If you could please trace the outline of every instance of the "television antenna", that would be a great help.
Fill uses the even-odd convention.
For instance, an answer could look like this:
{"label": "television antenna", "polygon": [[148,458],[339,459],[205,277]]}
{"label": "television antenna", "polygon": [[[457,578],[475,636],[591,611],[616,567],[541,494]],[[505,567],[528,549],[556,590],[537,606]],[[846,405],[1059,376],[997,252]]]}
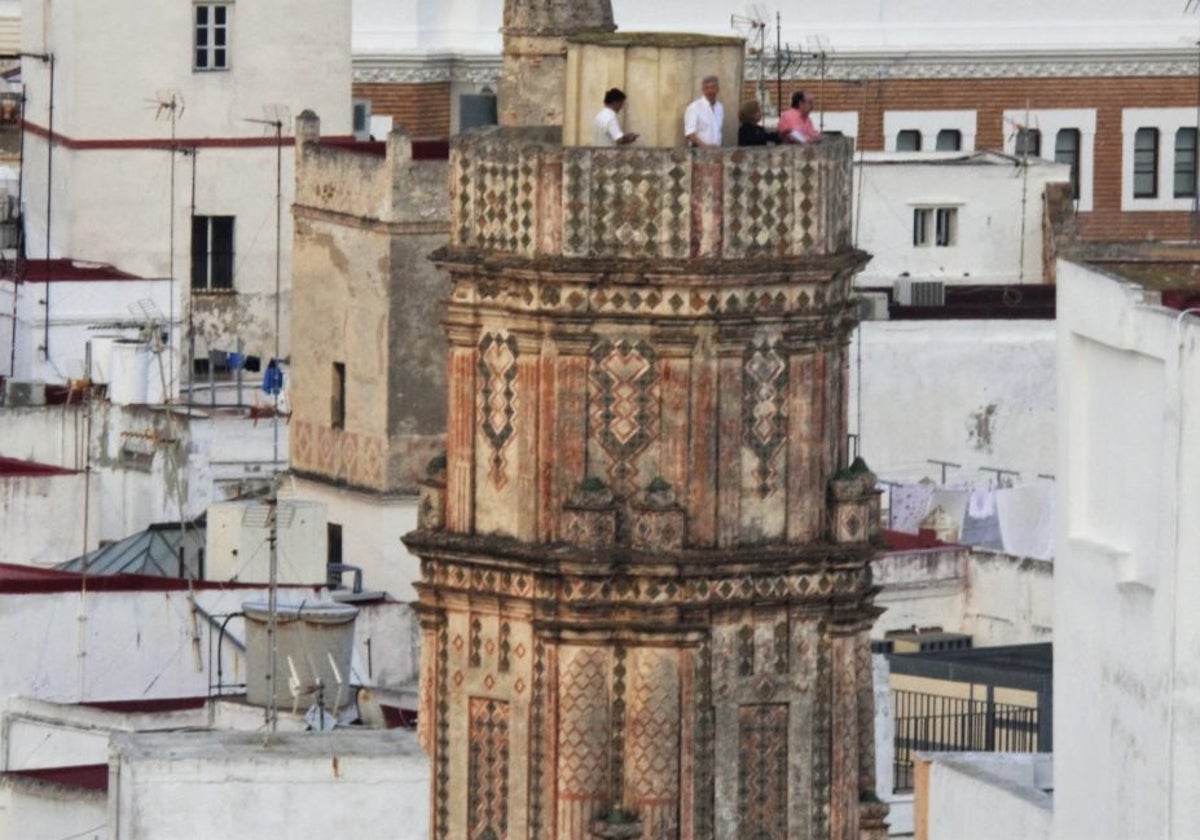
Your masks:
{"label": "television antenna", "polygon": [[748,45],[747,52],[757,65],[756,98],[765,110],[766,104],[765,70],[766,30],[765,10],[759,3],[747,7],[747,15],[732,14],[730,21],[732,28],[746,39]]}
{"label": "television antenna", "polygon": [[[274,349],[273,358],[278,364],[281,354],[280,331],[281,327],[281,274],[282,234],[282,162],[283,130],[286,121],[290,124],[290,110],[286,105],[280,104],[263,105],[264,118],[245,118],[244,121],[263,125],[267,137],[273,131],[275,139],[276,153],[276,198],[274,324]],[[273,404],[272,420],[273,436],[273,454],[272,469],[277,475],[279,467],[279,390],[275,388],[272,392]]]}

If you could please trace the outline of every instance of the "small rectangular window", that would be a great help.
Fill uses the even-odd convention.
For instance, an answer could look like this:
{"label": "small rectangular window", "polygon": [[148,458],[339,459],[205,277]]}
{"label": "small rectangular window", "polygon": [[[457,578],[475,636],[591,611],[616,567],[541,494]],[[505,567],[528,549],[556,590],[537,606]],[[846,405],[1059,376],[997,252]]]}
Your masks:
{"label": "small rectangular window", "polygon": [[1196,196],[1197,190],[1197,130],[1193,127],[1178,128],[1175,139],[1174,180],[1174,198],[1191,198]]}
{"label": "small rectangular window", "polygon": [[920,131],[914,130],[902,130],[898,132],[896,140],[896,151],[921,151],[921,135]]}
{"label": "small rectangular window", "polygon": [[228,290],[233,288],[234,260],[234,216],[193,216],[191,248],[192,268],[192,288],[198,290]]}
{"label": "small rectangular window", "polygon": [[[327,567],[332,567],[343,563],[343,529],[342,524],[327,522]],[[342,588],[342,573],[332,568],[327,568],[327,585],[332,589]]]}
{"label": "small rectangular window", "polygon": [[913,245],[919,247],[935,246],[940,247],[947,247],[957,244],[957,208],[949,207],[924,207],[914,209],[913,222]]}
{"label": "small rectangular window", "polygon": [[1159,132],[1157,128],[1144,127],[1137,130],[1135,134],[1133,168],[1133,197],[1138,198],[1153,198],[1157,196]]}
{"label": "small rectangular window", "polygon": [[223,70],[229,68],[228,43],[228,33],[230,8],[228,4],[197,4],[194,8],[194,69],[199,70]]}
{"label": "small rectangular window", "polygon": [[332,366],[331,420],[331,427],[335,429],[344,429],[345,417],[346,372],[344,363],[334,362]]}
{"label": "small rectangular window", "polygon": [[932,209],[928,208],[916,208],[914,211],[913,222],[913,246],[925,246],[929,244],[929,233],[932,217]]}
{"label": "small rectangular window", "polygon": [[956,241],[957,212],[956,208],[936,208],[936,246],[943,247],[954,245]]}
{"label": "small rectangular window", "polygon": [[1018,128],[1015,145],[1015,154],[1019,157],[1036,157],[1041,155],[1041,139],[1040,130],[1032,128]]}
{"label": "small rectangular window", "polygon": [[935,146],[936,151],[960,151],[962,144],[962,136],[961,131],[953,129],[944,129],[939,131],[936,137]]}
{"label": "small rectangular window", "polygon": [[1081,135],[1079,129],[1063,129],[1057,132],[1055,140],[1055,162],[1068,164],[1070,168],[1070,181],[1073,199],[1079,200],[1080,195],[1080,159]]}

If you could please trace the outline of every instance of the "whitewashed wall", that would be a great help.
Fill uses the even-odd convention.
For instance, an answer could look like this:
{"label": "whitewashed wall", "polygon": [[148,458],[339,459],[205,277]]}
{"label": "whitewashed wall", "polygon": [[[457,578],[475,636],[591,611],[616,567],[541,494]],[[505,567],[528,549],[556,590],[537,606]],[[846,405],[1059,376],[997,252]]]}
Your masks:
{"label": "whitewashed wall", "polygon": [[860,433],[860,452],[875,472],[886,479],[940,478],[940,469],[926,459],[946,460],[964,465],[947,476],[969,475],[982,466],[1019,470],[1026,479],[1055,472],[1055,365],[1054,321],[981,320],[977,321],[865,321],[851,341],[849,428]]}
{"label": "whitewashed wall", "polygon": [[1060,260],[1058,337],[1060,410],[1057,423],[1061,467],[1055,585],[1056,613],[1055,711],[1056,837],[1191,837],[1200,821],[1200,766],[1194,761],[1200,738],[1200,619],[1193,605],[1200,594],[1200,527],[1194,514],[1200,502],[1200,321],[1157,306],[1137,287]]}
{"label": "whitewashed wall", "polygon": [[[1044,191],[1047,183],[1068,181],[1069,166],[1036,160],[1028,166],[1018,166],[989,155],[970,162],[947,162],[961,156],[954,153],[912,152],[865,153],[855,167],[856,181],[855,191],[857,246],[874,256],[855,282],[860,286],[889,286],[903,274],[916,279],[934,279],[950,284],[1042,284]],[[957,229],[954,243],[948,246],[913,245],[913,214],[916,207],[948,207],[956,210]],[[944,127],[955,128],[956,124],[947,118]]]}
{"label": "whitewashed wall", "polygon": [[[927,753],[922,756],[928,763],[928,790],[920,790],[922,774],[918,768],[916,797],[919,830],[924,806],[926,833],[921,835],[926,840],[1050,840],[1053,809],[1050,795],[1042,790],[1051,787],[1051,757],[1045,754],[961,753]],[[1076,838],[1118,835],[1071,834]]]}
{"label": "whitewashed wall", "polygon": [[107,799],[104,792],[45,784],[14,778],[0,780],[0,837],[28,840],[60,840],[64,838],[86,838],[90,840],[105,840],[109,835],[106,824],[107,810]]}
{"label": "whitewashed wall", "polygon": [[[343,537],[343,562],[363,569],[363,582],[366,589],[387,592],[391,598],[405,602],[417,600],[413,583],[420,578],[419,560],[406,549],[401,540],[402,536],[417,527],[417,499],[412,497],[382,497],[329,486],[321,482],[296,477],[284,483],[280,496],[317,501],[327,506],[327,522],[341,524]],[[352,581],[348,572],[343,580],[348,587]]]}
{"label": "whitewashed wall", "polygon": [[872,629],[873,638],[881,638],[889,631],[920,627],[942,627],[947,631],[971,634],[976,648],[1050,641],[1053,634],[1053,564],[986,550],[955,547],[883,553],[872,564],[874,582],[883,587],[875,602],[885,610]]}
{"label": "whitewashed wall", "polygon": [[[64,475],[0,476],[0,562],[43,567],[54,566],[83,552],[84,542],[83,520],[85,507],[84,474],[77,473]],[[88,493],[92,517],[96,516],[100,505],[99,498]]]}
{"label": "whitewashed wall", "polygon": [[125,840],[147,840],[172,837],[221,837],[227,840],[247,840],[283,836],[311,837],[378,836],[428,837],[430,766],[411,731],[302,733],[275,736],[271,747],[263,749],[261,735],[190,733],[117,735],[113,742],[113,760],[118,772],[111,788],[110,833]]}

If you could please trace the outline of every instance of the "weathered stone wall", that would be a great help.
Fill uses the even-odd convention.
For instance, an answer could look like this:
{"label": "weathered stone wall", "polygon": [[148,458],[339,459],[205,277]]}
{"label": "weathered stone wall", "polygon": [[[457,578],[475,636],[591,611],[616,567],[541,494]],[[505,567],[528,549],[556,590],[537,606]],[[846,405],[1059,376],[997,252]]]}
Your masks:
{"label": "weathered stone wall", "polygon": [[837,253],[851,245],[851,139],[835,138],[812,145],[711,150],[565,147],[545,141],[549,133],[495,128],[455,138],[451,158],[451,248],[532,257],[697,260],[741,260],[750,258],[811,257]]}
{"label": "weathered stone wall", "polygon": [[[310,121],[301,128],[307,139],[298,148],[294,295],[296,343],[293,352],[291,466],[300,472],[370,490],[412,493],[430,458],[440,449],[445,422],[444,336],[439,326],[444,283],[426,256],[446,241],[445,162],[412,160],[411,143],[401,132],[390,135],[383,157],[352,148],[321,145],[316,138],[318,126]],[[344,428],[333,428],[334,362],[345,365]]]}

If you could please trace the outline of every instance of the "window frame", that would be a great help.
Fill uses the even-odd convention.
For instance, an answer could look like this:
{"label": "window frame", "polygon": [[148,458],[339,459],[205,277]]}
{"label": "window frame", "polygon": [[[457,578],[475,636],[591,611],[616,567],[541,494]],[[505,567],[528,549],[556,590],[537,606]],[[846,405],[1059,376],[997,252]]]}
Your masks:
{"label": "window frame", "polygon": [[[1161,135],[1159,128],[1155,126],[1141,126],[1135,131],[1133,142],[1132,193],[1133,199],[1155,199],[1159,197],[1159,158]],[[1145,186],[1148,179],[1149,187]],[[1139,181],[1144,185],[1139,187]]]}
{"label": "window frame", "polygon": [[[1199,162],[1197,156],[1200,134],[1196,126],[1181,126],[1175,131],[1172,188],[1173,198],[1179,198],[1192,199],[1196,198],[1198,193],[1197,171]],[[1190,155],[1181,158],[1180,137],[1191,136]],[[1181,176],[1190,177],[1190,189],[1180,190],[1179,182]],[[1181,168],[1181,162],[1188,164]],[[1184,149],[1185,153],[1190,150]]]}
{"label": "window frame", "polygon": [[230,55],[230,34],[233,2],[198,2],[193,4],[192,27],[192,67],[194,72],[219,72],[229,70],[231,66]]}
{"label": "window frame", "polygon": [[[922,149],[922,133],[919,129],[908,128],[897,131],[896,136],[896,152],[920,152]],[[915,145],[911,148],[901,148],[901,138],[915,138]]]}
{"label": "window frame", "polygon": [[[194,214],[192,218],[191,266],[191,287],[194,292],[214,292],[221,293],[234,291],[236,247],[236,217],[232,215],[214,215]],[[228,220],[228,248],[219,250],[216,246],[214,231],[219,225],[223,227]],[[198,238],[198,232],[202,227],[202,236]]]}
{"label": "window frame", "polygon": [[[1014,155],[1020,158],[1031,157],[1041,157],[1042,133],[1039,128],[1031,127],[1018,127],[1014,143]],[[1032,148],[1029,147],[1032,139]]]}
{"label": "window frame", "polygon": [[[1072,188],[1072,199],[1079,202],[1081,196],[1081,183],[1080,179],[1083,138],[1082,132],[1079,128],[1069,127],[1062,127],[1055,132],[1054,162],[1067,164],[1070,168],[1069,181]],[[1074,150],[1063,150],[1061,141],[1065,137],[1073,137],[1074,143]],[[1069,159],[1065,159],[1066,152],[1070,152]]]}
{"label": "window frame", "polygon": [[948,248],[958,245],[958,206],[940,205],[932,204],[913,206],[913,248]]}
{"label": "window frame", "polygon": [[[935,137],[934,150],[941,152],[957,152],[962,151],[963,137],[962,130],[955,128],[945,128],[939,129]],[[943,148],[943,137],[949,138],[952,137],[954,141],[953,148]]]}
{"label": "window frame", "polygon": [[344,362],[332,361],[331,366],[330,424],[331,428],[338,430],[344,430],[346,417],[346,366]]}

